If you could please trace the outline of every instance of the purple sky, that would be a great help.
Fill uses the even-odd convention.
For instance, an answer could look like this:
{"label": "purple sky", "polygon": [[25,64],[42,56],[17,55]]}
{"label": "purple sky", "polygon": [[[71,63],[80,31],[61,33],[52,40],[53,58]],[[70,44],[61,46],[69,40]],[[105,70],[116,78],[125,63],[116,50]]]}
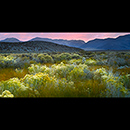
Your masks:
{"label": "purple sky", "polygon": [[96,38],[109,38],[107,37],[112,38],[114,38],[119,36],[122,35],[130,34],[130,32],[128,33],[129,32],[125,33],[126,32],[122,33],[116,32],[110,33],[104,32],[106,33],[101,32],[103,33],[96,33],[90,32],[92,33],[86,32],[82,32],[84,33],[80,32],[79,33],[77,32],[68,32],[64,33],[66,32],[62,33],[64,32],[58,33],[57,32],[55,33],[56,32],[50,33],[51,32],[46,33],[42,32],[44,33],[40,32],[39,33],[37,32],[35,33],[31,32],[32,33],[27,32],[29,33],[25,32],[27,33],[22,32],[18,33],[17,31],[17,33],[13,33],[13,32],[8,33],[4,32],[6,33],[0,33],[0,40],[2,40],[6,38],[10,38],[13,37],[17,38],[22,41],[26,41],[31,39],[35,37],[49,38],[56,39],[60,39],[75,40],[84,40],[86,42],[90,40],[92,40]]}

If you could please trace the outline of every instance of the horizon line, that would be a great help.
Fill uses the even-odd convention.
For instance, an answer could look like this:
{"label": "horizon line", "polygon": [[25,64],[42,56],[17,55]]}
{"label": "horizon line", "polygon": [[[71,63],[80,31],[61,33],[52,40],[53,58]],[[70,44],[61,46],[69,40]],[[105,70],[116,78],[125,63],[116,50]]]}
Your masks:
{"label": "horizon line", "polygon": [[107,39],[112,38],[110,39],[115,39],[121,36],[123,36],[130,35],[130,34],[124,34],[114,37],[110,37],[98,38],[94,38],[90,40],[86,41],[82,39],[70,39],[72,40],[68,39],[60,38],[56,38],[42,37],[38,37],[40,36],[33,37],[28,40],[21,40],[18,38],[10,36],[1,40],[0,41],[2,41],[9,38],[14,38],[20,41],[20,42],[24,42],[29,41],[35,38],[45,38],[55,40],[68,40],[66,41],[77,40],[84,41],[86,43],[92,40],[99,39]]}

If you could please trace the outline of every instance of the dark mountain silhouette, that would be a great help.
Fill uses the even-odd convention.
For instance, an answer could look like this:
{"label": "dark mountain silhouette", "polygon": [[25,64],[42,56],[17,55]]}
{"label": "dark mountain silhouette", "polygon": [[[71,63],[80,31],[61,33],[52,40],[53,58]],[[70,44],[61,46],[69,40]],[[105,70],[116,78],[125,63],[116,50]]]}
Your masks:
{"label": "dark mountain silhouette", "polygon": [[121,36],[120,36],[116,38],[112,38],[100,39],[96,39],[88,41],[86,44],[80,46],[80,48],[87,50],[130,50],[130,34],[127,35]]}
{"label": "dark mountain silhouette", "polygon": [[50,52],[74,52],[81,51],[83,50],[79,48],[69,47],[64,45],[60,45],[55,43],[43,41],[28,41],[26,42],[0,42],[0,52],[3,53],[1,52],[5,53],[4,52],[8,53],[6,52],[15,53],[22,53],[31,52],[29,53],[33,52],[37,53]]}
{"label": "dark mountain silhouette", "polygon": [[31,41],[46,41],[55,43],[68,46],[73,47],[79,47],[84,44],[86,43],[82,40],[68,40],[60,39],[56,39],[44,38],[36,37],[30,40]]}
{"label": "dark mountain silhouette", "polygon": [[[15,38],[7,38],[3,40],[0,41],[0,48],[3,49],[4,52],[6,48],[8,50],[14,50],[9,47],[5,47],[5,45],[7,46],[8,44],[6,43],[15,43],[11,45],[8,45],[14,48],[13,46],[18,46],[20,47],[22,51],[24,50],[29,51],[29,47],[31,49],[30,51],[34,50],[33,46],[34,47],[35,45],[33,44],[36,44],[36,49],[37,47],[40,52],[39,46],[41,47],[41,51],[46,50],[48,51],[51,50],[51,46],[52,47],[52,51],[57,51],[58,49],[60,53],[59,47],[61,50],[62,52],[65,47],[68,52],[67,47],[75,47],[74,50],[77,48],[80,48],[86,50],[130,50],[130,34],[122,36],[115,38],[97,39],[91,40],[86,43],[82,40],[72,40],[56,39],[44,38],[36,37],[28,41],[24,42],[21,41]],[[22,45],[23,47],[25,43],[27,43],[27,49],[26,50],[24,46],[22,49]],[[18,43],[18,45],[13,45],[16,43]],[[52,46],[51,45],[52,42],[54,46]],[[47,49],[44,48],[46,46]],[[61,45],[60,47],[58,45]],[[65,45],[65,46],[61,46],[63,45]],[[30,42],[30,45],[28,45],[29,44]],[[42,45],[37,45],[40,44]],[[31,47],[32,44],[32,49]],[[17,48],[17,49],[19,48],[15,47]],[[58,46],[59,48],[57,48]],[[42,46],[43,44],[43,47]]]}
{"label": "dark mountain silhouette", "polygon": [[22,42],[16,38],[7,38],[5,39],[0,41],[1,42]]}

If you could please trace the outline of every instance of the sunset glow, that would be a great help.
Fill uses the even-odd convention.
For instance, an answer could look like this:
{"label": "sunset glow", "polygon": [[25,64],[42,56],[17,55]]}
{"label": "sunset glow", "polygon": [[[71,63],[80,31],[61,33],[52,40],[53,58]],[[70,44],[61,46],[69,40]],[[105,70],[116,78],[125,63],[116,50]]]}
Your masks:
{"label": "sunset glow", "polygon": [[41,32],[15,32],[16,33],[11,32],[5,33],[7,32],[3,33],[5,32],[1,33],[0,34],[0,40],[2,40],[6,38],[10,38],[13,37],[18,39],[22,41],[27,41],[35,37],[48,38],[55,39],[59,39],[74,40],[84,40],[86,42],[90,40],[92,40],[96,38],[104,39],[105,38],[115,38],[121,35],[123,35],[130,34],[130,32],[128,33],[129,32],[125,33],[126,32],[122,33],[123,32],[119,33],[121,32],[114,33],[114,32],[111,33],[107,32],[109,33],[104,32],[106,33],[100,32],[102,33],[98,32],[100,33],[96,32],[97,33],[91,32],[92,33],[86,32],[61,32],[62,33],[58,32],[52,32],[54,33],[48,32],[47,33]]}

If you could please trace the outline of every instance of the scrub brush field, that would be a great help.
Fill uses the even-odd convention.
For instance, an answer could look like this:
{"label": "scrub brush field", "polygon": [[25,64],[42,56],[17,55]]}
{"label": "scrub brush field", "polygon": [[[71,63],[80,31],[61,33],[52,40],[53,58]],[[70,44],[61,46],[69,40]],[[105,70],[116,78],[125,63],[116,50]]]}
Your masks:
{"label": "scrub brush field", "polygon": [[54,53],[4,53],[0,54],[0,97],[130,97],[130,51],[105,51],[107,52],[99,51],[95,52],[85,51],[79,51],[81,52],[63,53],[58,52]]}

